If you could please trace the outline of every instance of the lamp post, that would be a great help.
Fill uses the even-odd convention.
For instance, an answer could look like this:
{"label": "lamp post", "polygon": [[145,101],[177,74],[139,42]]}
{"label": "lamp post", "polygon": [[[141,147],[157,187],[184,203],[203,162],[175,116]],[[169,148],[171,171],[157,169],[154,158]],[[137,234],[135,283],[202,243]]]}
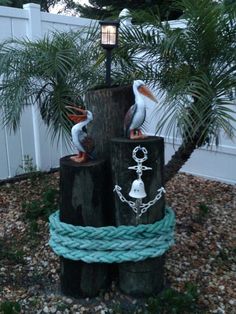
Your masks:
{"label": "lamp post", "polygon": [[101,29],[101,45],[106,51],[106,85],[109,86],[111,85],[111,53],[112,49],[118,46],[118,35],[119,21],[100,21]]}

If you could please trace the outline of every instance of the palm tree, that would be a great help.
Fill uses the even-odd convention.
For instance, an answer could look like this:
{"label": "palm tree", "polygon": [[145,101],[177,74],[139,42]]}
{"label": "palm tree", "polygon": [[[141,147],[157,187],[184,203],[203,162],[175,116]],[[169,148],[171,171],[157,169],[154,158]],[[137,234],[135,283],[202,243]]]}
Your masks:
{"label": "palm tree", "polygon": [[[135,73],[138,77],[157,85],[166,92],[166,98],[160,120],[157,126],[157,133],[165,130],[166,134],[183,140],[179,148],[165,167],[165,183],[173,177],[189,158],[195,149],[207,145],[218,144],[220,135],[223,131],[229,138],[233,137],[235,117],[235,102],[232,98],[232,92],[235,87],[236,80],[235,73],[236,68],[235,57],[236,29],[235,25],[236,11],[236,4],[229,5],[217,4],[211,0],[180,0],[177,4],[179,9],[184,12],[185,27],[172,29],[169,22],[162,23],[158,18],[154,24],[124,29],[121,35],[122,46],[120,53],[132,60],[126,69],[127,73]],[[143,62],[139,62],[141,55]]]}
{"label": "palm tree", "polygon": [[[232,92],[236,82],[235,73],[236,68],[235,59],[235,29],[236,4],[221,5],[211,0],[179,0],[177,9],[184,12],[185,28],[172,29],[169,22],[162,23],[159,18],[154,23],[131,28],[123,29],[120,38],[121,45],[114,56],[114,63],[117,73],[113,83],[128,83],[136,78],[142,79],[159,86],[167,93],[160,121],[157,126],[157,133],[165,130],[167,135],[181,138],[182,142],[179,148],[165,167],[165,182],[171,179],[189,158],[196,148],[215,143],[218,144],[220,133],[224,132],[232,139],[234,130],[233,124],[235,120],[233,107]],[[14,130],[19,126],[21,114],[25,107],[33,102],[38,106],[42,117],[52,132],[52,136],[63,135],[70,143],[70,134],[71,122],[68,120],[66,106],[75,103],[82,104],[84,94],[95,85],[101,84],[104,77],[102,62],[103,58],[99,47],[98,32],[96,27],[91,27],[89,32],[53,33],[35,42],[27,40],[15,40],[7,41],[0,45],[0,112],[5,124],[9,126]],[[143,62],[139,62],[141,55]]]}
{"label": "palm tree", "polygon": [[89,33],[85,33],[85,31],[62,33],[57,32],[48,34],[47,36],[34,42],[27,39],[20,40],[14,39],[3,42],[0,46],[0,75],[1,79],[0,88],[0,112],[2,116],[4,124],[15,131],[19,126],[21,115],[25,107],[32,104],[36,104],[39,109],[43,121],[48,125],[50,133],[53,139],[62,135],[68,144],[70,141],[70,131],[72,123],[68,118],[68,112],[67,105],[76,104],[83,105],[83,96],[88,89],[102,76],[103,67],[95,66],[95,60],[98,59],[99,50],[93,49],[94,44],[98,39],[98,34],[97,27],[91,25]]}

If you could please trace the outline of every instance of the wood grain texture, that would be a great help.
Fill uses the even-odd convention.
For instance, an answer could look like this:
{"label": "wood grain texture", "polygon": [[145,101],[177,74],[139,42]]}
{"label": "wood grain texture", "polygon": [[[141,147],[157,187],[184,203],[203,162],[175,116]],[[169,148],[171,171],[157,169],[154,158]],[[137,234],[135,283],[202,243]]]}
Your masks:
{"label": "wood grain texture", "polygon": [[85,97],[86,106],[93,114],[94,119],[88,126],[88,133],[93,139],[95,143],[95,154],[97,158],[101,158],[106,160],[106,168],[107,170],[104,174],[104,178],[107,183],[107,202],[110,210],[107,216],[110,225],[115,225],[114,216],[114,204],[112,188],[112,181],[110,159],[110,140],[114,137],[123,136],[124,131],[123,126],[124,118],[127,111],[134,102],[134,96],[132,86],[124,86],[122,87],[118,87],[95,90],[88,91]]}
{"label": "wood grain texture", "polygon": [[[108,212],[106,197],[106,183],[104,179],[105,165],[104,160],[92,161],[82,164],[76,163],[69,159],[70,155],[60,159],[60,221],[75,225],[100,227],[108,224],[107,219],[107,210]],[[65,258],[61,258],[61,288],[63,293],[69,296],[78,297],[92,297],[97,295],[101,289],[109,288],[109,265],[100,263],[94,263],[88,264],[81,261],[73,261]]]}
{"label": "wood grain texture", "polygon": [[[129,170],[127,167],[137,165],[131,156],[134,148],[139,145],[146,148],[148,152],[148,160],[142,164],[153,168],[143,172],[142,178],[144,182],[147,195],[143,200],[144,204],[153,199],[157,193],[157,189],[163,186],[164,145],[163,138],[149,137],[143,140],[132,140],[121,138],[115,138],[111,140],[111,158],[113,185],[117,184],[121,186],[123,195],[129,200],[134,200],[128,195],[133,181],[138,177],[134,170]],[[138,297],[148,296],[160,292],[163,287],[164,281],[164,273],[163,269],[164,263],[164,256],[150,259],[140,262],[127,262],[119,264],[119,284],[120,288],[124,293]],[[116,194],[115,197],[115,217],[116,225],[136,225],[136,220],[135,214],[129,206],[121,202]],[[147,213],[143,214],[139,223],[145,224],[152,223],[163,218],[165,203],[165,199],[163,195],[158,202],[148,209]]]}
{"label": "wood grain texture", "polygon": [[[144,140],[131,140],[123,138],[115,138],[111,140],[111,160],[112,172],[113,186],[116,184],[121,186],[123,195],[128,199],[131,199],[128,194],[131,188],[132,183],[137,177],[136,171],[127,169],[128,167],[137,165],[132,156],[133,149],[138,146],[145,147],[148,152],[148,160],[143,163],[144,166],[151,167],[152,170],[143,171],[142,180],[144,181],[147,197],[143,199],[143,204],[155,198],[157,191],[163,184],[164,147],[164,143],[163,138],[153,137],[149,137]],[[115,197],[115,213],[116,225],[135,225],[135,215],[132,210],[128,208],[126,204],[121,202],[118,197]],[[140,219],[140,223],[152,223],[159,220],[163,217],[165,203],[163,196],[159,201],[150,208]]]}
{"label": "wood grain texture", "polygon": [[94,139],[95,143],[95,151],[98,158],[109,158],[109,142],[111,138],[116,137],[123,136],[123,124],[125,115],[128,110],[130,106],[134,104],[134,95],[131,86],[126,86],[122,87],[118,87],[106,89],[94,90],[89,91],[86,95],[85,100],[86,105],[88,109],[93,113],[94,119],[88,126],[88,132],[90,136]]}

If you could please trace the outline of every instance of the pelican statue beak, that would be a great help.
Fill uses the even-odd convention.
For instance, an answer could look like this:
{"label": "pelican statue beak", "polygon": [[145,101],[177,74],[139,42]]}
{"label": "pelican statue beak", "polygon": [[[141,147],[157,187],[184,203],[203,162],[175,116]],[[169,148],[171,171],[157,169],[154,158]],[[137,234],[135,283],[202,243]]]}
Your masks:
{"label": "pelican statue beak", "polygon": [[143,85],[142,85],[138,87],[138,91],[143,94],[143,95],[147,97],[153,101],[157,103],[157,100],[153,94],[147,86]]}
{"label": "pelican statue beak", "polygon": [[87,115],[82,115],[68,114],[69,119],[76,123],[78,123],[84,121],[87,117]]}
{"label": "pelican statue beak", "polygon": [[78,123],[84,121],[87,117],[87,111],[78,107],[68,106],[66,106],[66,108],[74,110],[79,112],[81,114],[75,115],[77,114],[68,114],[69,119],[76,123]]}

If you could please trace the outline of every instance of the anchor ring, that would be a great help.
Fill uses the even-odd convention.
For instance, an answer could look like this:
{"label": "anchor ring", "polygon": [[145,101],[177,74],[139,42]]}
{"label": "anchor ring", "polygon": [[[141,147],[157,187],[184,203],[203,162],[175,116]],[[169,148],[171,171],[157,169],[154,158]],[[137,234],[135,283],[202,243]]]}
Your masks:
{"label": "anchor ring", "polygon": [[[145,147],[141,147],[140,145],[136,147],[135,147],[132,154],[132,158],[138,163],[142,163],[148,159],[147,155],[148,155],[147,149]],[[138,151],[142,151],[143,154],[143,158],[138,158],[137,155],[136,155]]]}

